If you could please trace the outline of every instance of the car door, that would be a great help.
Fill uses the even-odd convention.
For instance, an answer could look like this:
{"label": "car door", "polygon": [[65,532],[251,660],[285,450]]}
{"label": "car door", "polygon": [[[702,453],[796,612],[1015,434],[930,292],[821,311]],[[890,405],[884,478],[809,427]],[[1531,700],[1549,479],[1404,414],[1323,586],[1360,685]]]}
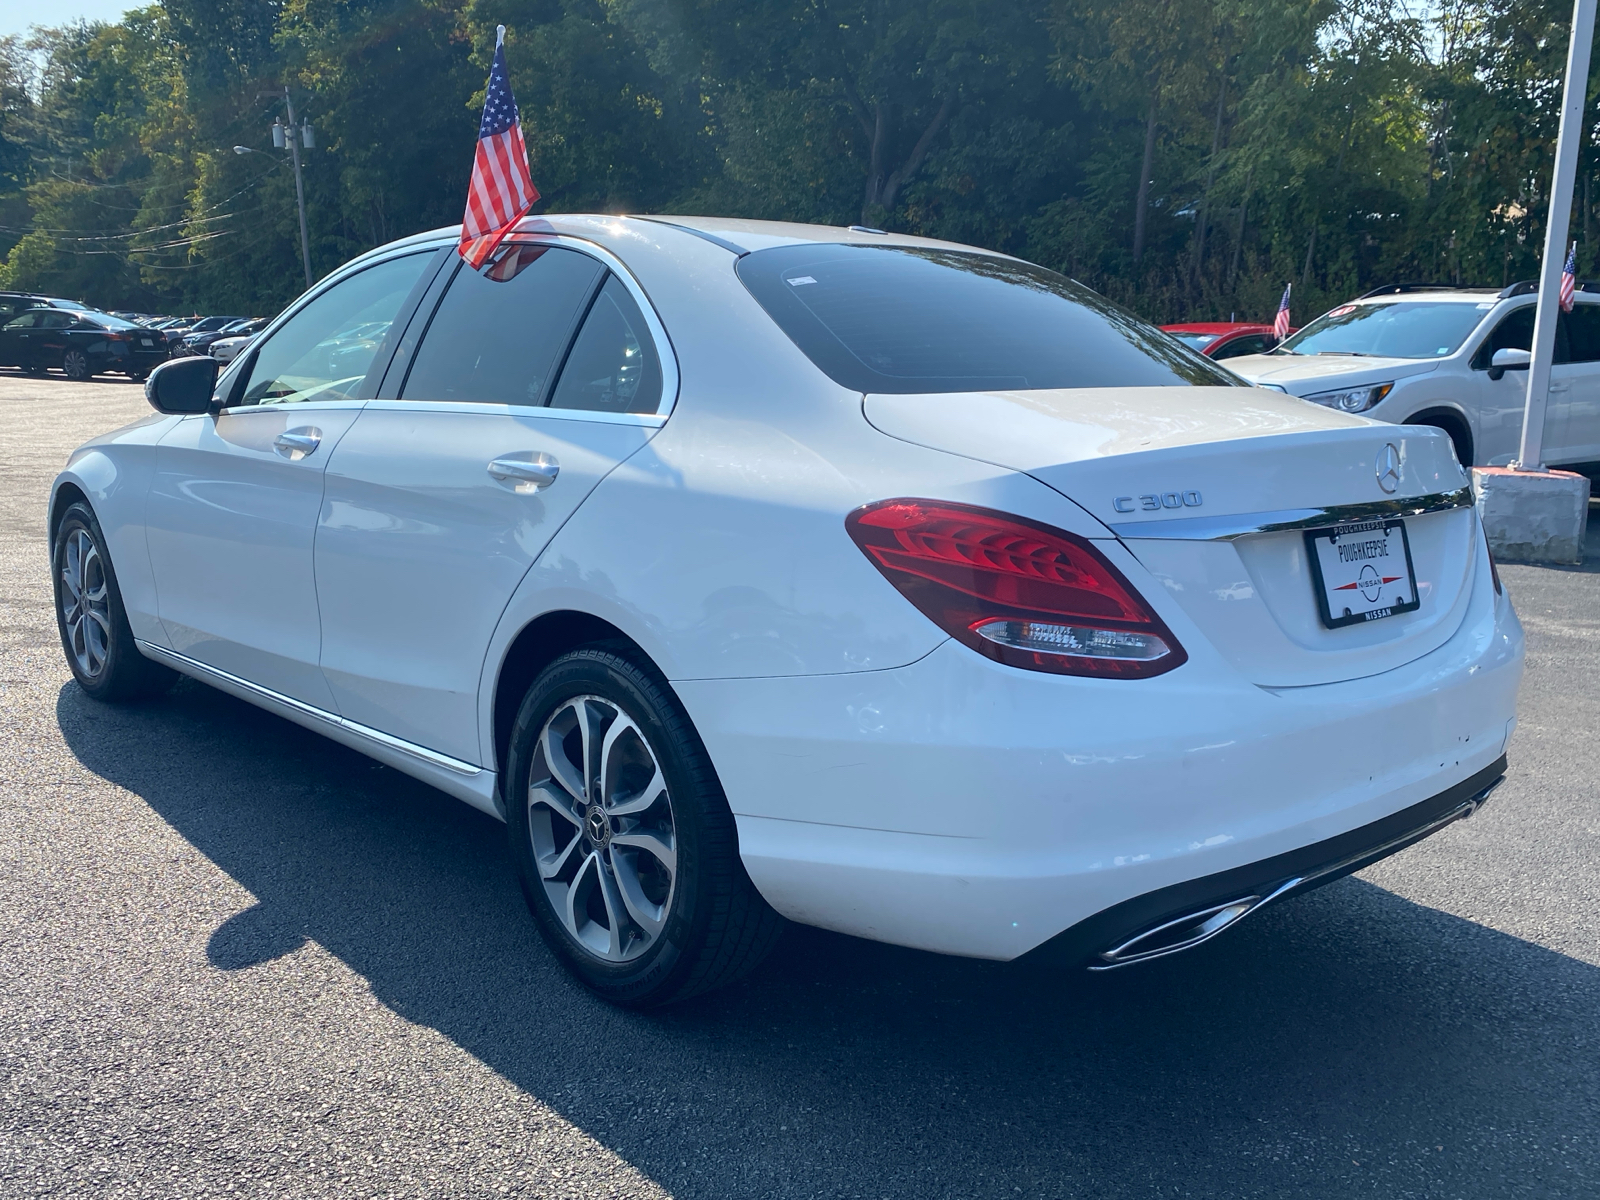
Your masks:
{"label": "car door", "polygon": [[37,317],[35,312],[26,312],[9,321],[0,330],[0,366],[28,367],[29,363],[29,343]]}
{"label": "car door", "polygon": [[1536,306],[1530,301],[1503,314],[1472,356],[1469,386],[1464,397],[1471,406],[1476,422],[1474,456],[1479,464],[1504,465],[1514,459],[1519,449],[1529,374],[1526,369],[1508,370],[1495,379],[1491,364],[1494,351],[1504,348],[1531,350]]}
{"label": "car door", "polygon": [[1580,292],[1572,312],[1563,314],[1565,361],[1553,369],[1551,403],[1547,410],[1544,458],[1548,463],[1582,463],[1600,459],[1600,298],[1589,300]]}
{"label": "car door", "polygon": [[334,448],[356,419],[368,394],[368,371],[379,358],[379,341],[352,342],[344,335],[354,326],[394,319],[417,295],[436,254],[424,252],[389,259],[345,276],[313,296],[219,382],[219,411],[182,418],[163,438],[157,450],[157,467],[146,509],[147,541],[158,594],[158,613],[172,650],[291,698],[330,711],[335,707],[319,666],[320,635],[312,553],[325,469]]}
{"label": "car door", "polygon": [[572,245],[511,246],[503,258],[481,271],[459,266],[418,342],[408,330],[385,383],[331,458],[316,545],[316,576],[322,616],[324,673],[344,717],[466,763],[481,765],[477,704],[486,648],[506,603],[546,543],[605,475],[647,441],[661,424],[657,408],[676,391],[664,334],[641,292],[612,264]]}
{"label": "car door", "polygon": [[69,340],[69,330],[76,323],[73,314],[62,310],[44,309],[39,310],[35,324],[28,337],[27,358],[24,365],[33,369],[61,368]]}

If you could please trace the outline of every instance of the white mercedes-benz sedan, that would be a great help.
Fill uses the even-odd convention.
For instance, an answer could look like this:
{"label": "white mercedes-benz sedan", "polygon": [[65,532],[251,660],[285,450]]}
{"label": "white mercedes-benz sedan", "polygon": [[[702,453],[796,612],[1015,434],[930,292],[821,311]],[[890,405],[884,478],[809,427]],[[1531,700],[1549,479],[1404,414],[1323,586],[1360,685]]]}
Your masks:
{"label": "white mercedes-benz sedan", "polygon": [[1391,426],[1251,386],[1066,277],[993,252],[868,230],[696,218],[572,216],[527,219],[481,272],[461,264],[450,228],[400,241],[353,260],[288,308],[225,370],[207,356],[162,365],[146,388],[157,414],[76,450],[51,492],[52,571],[62,642],[79,685],[105,701],[153,695],[183,673],[346,744],[503,819],[529,906],[550,946],[591,988],[624,1005],[662,1004],[735,979],[768,952],[786,919],[946,954],[1119,968],[1197,945],[1264,905],[1348,873],[1472,813],[1503,775],[1523,657],[1523,632],[1499,581],[1449,438],[1436,428]]}

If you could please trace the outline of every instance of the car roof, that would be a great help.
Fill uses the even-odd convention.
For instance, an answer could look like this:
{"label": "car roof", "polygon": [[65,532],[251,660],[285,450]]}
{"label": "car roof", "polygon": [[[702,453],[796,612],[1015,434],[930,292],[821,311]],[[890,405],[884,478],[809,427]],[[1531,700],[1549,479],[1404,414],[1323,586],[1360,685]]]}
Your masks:
{"label": "car roof", "polygon": [[[871,231],[861,227],[844,227],[719,217],[648,214],[643,215],[581,214],[550,214],[523,218],[513,232],[521,234],[549,233],[583,237],[635,222],[673,227],[717,243],[738,254],[780,246],[806,244],[888,245],[935,248],[1009,258],[1013,256],[974,246],[905,234]],[[460,225],[423,232],[380,246],[350,262],[403,248],[443,243],[459,239]]]}
{"label": "car roof", "polygon": [[1225,334],[1271,332],[1273,328],[1271,324],[1244,322],[1191,322],[1163,325],[1159,327],[1165,331],[1223,335]]}
{"label": "car roof", "polygon": [[1345,302],[1351,304],[1391,304],[1424,301],[1431,303],[1443,302],[1476,305],[1482,305],[1486,299],[1495,300],[1500,295],[1497,289],[1442,289],[1435,291],[1411,291],[1358,298]]}
{"label": "car roof", "polygon": [[634,219],[675,226],[703,235],[709,235],[738,248],[750,252],[780,246],[806,244],[846,244],[915,246],[994,254],[998,257],[1010,257],[976,247],[945,241],[854,226],[848,227],[724,217],[642,214]]}

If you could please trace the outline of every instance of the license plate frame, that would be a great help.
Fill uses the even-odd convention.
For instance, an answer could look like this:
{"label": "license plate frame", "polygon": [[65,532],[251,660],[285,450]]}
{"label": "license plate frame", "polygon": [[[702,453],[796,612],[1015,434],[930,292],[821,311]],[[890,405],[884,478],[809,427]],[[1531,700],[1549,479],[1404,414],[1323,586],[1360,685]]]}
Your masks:
{"label": "license plate frame", "polygon": [[[1421,606],[1405,520],[1396,517],[1304,531],[1304,540],[1320,617],[1325,628],[1338,629],[1415,611]],[[1336,592],[1351,592],[1350,598],[1367,606],[1359,609],[1339,604],[1340,614],[1335,616]],[[1384,592],[1397,582],[1404,582],[1410,598],[1405,600],[1399,589],[1392,589],[1390,603],[1384,604]],[[1403,577],[1379,569],[1385,560],[1398,567],[1403,559]],[[1352,548],[1348,556],[1340,555],[1340,542]],[[1393,552],[1397,532],[1401,554]],[[1325,561],[1323,550],[1331,552],[1332,561]],[[1352,543],[1352,538],[1363,534],[1371,535]]]}

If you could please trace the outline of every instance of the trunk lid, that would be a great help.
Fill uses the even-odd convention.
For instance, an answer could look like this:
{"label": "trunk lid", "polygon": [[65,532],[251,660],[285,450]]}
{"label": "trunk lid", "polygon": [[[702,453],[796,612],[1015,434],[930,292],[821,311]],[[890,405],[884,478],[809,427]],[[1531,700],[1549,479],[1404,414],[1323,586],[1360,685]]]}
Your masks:
{"label": "trunk lid", "polygon": [[[1476,546],[1473,514],[1460,504],[1467,479],[1444,432],[1426,427],[1395,426],[1334,412],[1267,389],[1173,387],[865,396],[863,413],[874,427],[892,437],[1025,472],[1075,501],[1122,539],[1215,649],[1256,684],[1275,687],[1308,685],[1362,677],[1394,668],[1440,646],[1459,628],[1469,602]],[[1319,614],[1303,527],[1333,523],[1323,510],[1349,508],[1373,516],[1404,516],[1420,608],[1358,625],[1328,629]],[[1398,460],[1399,478],[1390,493],[1379,482],[1380,457],[1391,445]]]}

